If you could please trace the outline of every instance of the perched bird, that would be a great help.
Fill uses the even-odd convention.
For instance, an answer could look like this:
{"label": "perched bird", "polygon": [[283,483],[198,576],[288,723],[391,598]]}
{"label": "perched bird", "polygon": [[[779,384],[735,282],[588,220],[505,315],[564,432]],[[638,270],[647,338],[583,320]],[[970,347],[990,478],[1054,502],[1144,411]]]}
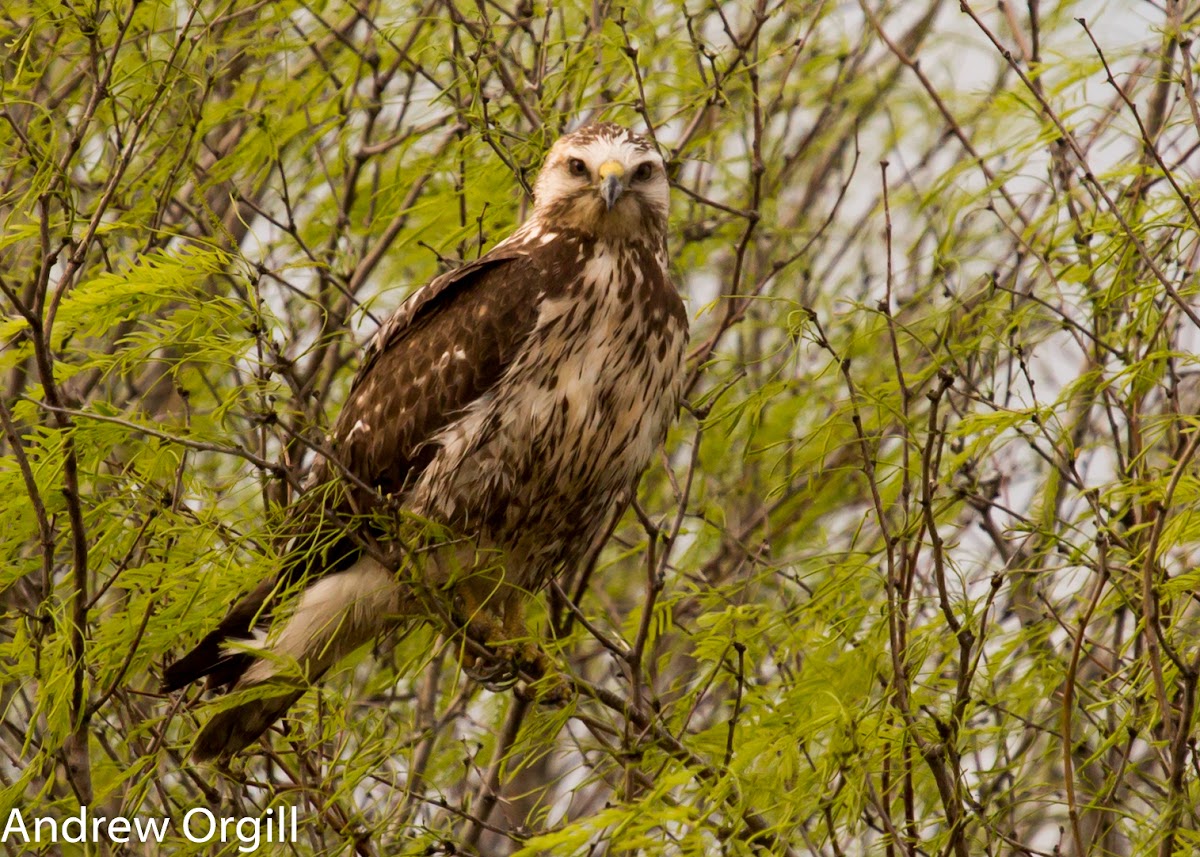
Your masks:
{"label": "perched bird", "polygon": [[581,561],[649,462],[679,408],[688,322],[681,299],[668,278],[666,241],[669,195],[663,160],[651,142],[621,126],[593,124],[560,138],[551,148],[535,184],[532,217],[491,251],[419,289],[384,323],[371,343],[333,430],[329,453],[314,465],[307,491],[287,510],[287,543],[279,573],[242,598],[209,636],[165,670],[164,688],[172,691],[206,676],[210,687],[250,691],[209,719],[192,747],[195,758],[228,758],[256,740],[326,669],[393,623],[425,619],[475,642],[484,653],[474,664],[478,677],[495,680],[547,672],[550,664],[524,628],[523,603],[560,571]]}

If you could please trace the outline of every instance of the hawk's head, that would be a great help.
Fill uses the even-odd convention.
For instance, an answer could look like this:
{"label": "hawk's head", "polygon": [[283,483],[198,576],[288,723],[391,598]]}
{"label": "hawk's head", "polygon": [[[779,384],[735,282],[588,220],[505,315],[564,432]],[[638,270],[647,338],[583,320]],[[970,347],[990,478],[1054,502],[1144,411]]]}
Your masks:
{"label": "hawk's head", "polygon": [[662,158],[651,141],[611,122],[586,126],[561,138],[552,146],[535,184],[535,215],[551,228],[572,228],[600,238],[619,239],[637,237],[655,238],[665,234],[669,207],[668,183]]}

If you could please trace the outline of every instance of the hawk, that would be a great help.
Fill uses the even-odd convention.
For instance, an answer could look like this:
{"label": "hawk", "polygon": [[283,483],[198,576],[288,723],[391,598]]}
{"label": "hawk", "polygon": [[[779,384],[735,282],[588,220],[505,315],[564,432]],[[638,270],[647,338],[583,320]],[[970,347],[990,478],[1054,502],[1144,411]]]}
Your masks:
{"label": "hawk", "polygon": [[[279,573],[242,598],[194,649],[164,670],[164,688],[170,692],[206,676],[210,688],[251,691],[209,719],[192,748],[196,759],[228,758],[254,741],[334,663],[396,622],[430,619],[448,633],[466,635],[488,653],[473,665],[483,679],[549,673],[549,662],[524,627],[523,604],[558,572],[582,561],[661,444],[680,404],[688,323],[682,302],[668,275],[666,236],[670,194],[663,159],[649,140],[617,125],[602,122],[570,133],[554,143],[536,180],[531,218],[489,252],[418,289],[382,326],[370,344],[331,435],[328,453],[314,465],[307,488],[286,513],[288,538]],[[398,545],[405,549],[395,563],[383,556]]]}

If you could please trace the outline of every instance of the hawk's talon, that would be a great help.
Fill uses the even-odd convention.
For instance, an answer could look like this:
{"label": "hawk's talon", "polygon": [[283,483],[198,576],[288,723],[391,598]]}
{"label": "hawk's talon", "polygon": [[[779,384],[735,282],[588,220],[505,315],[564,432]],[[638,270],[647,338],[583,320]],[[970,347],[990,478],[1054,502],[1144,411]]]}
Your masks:
{"label": "hawk's talon", "polygon": [[464,662],[462,666],[463,672],[470,678],[491,690],[504,690],[516,683],[520,675],[514,664],[516,653],[510,646],[489,646],[486,654],[477,655],[471,664]]}
{"label": "hawk's talon", "polygon": [[[551,658],[534,643],[528,641],[518,644],[486,644],[487,652],[476,655],[471,663],[464,662],[461,669],[471,679],[481,684],[490,691],[497,692],[515,688],[515,692],[530,701],[535,700],[541,704],[560,705],[573,695],[568,685],[555,667]],[[545,685],[545,690],[533,691],[534,685]]]}

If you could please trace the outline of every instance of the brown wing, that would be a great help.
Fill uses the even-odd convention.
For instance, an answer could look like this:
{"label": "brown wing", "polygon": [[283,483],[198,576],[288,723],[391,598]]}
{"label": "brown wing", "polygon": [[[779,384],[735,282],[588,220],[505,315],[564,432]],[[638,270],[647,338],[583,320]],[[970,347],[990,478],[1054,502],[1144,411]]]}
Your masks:
{"label": "brown wing", "polygon": [[339,463],[359,480],[386,493],[400,494],[428,463],[435,451],[427,442],[498,382],[536,325],[539,302],[547,284],[534,258],[513,251],[483,258],[439,278],[407,302],[379,331],[360,369],[334,428],[333,452]]}
{"label": "brown wing", "polygon": [[[399,493],[427,465],[435,451],[426,442],[498,382],[536,325],[540,298],[550,285],[537,261],[516,248],[497,251],[436,279],[411,297],[384,323],[368,351],[334,428],[333,453],[340,465],[362,483],[387,493]],[[191,651],[164,671],[164,690],[175,690],[207,675],[210,688],[233,685],[252,661],[250,654],[225,652],[225,641],[252,638],[254,628],[268,627],[276,594],[301,580],[345,569],[360,554],[361,546],[329,512],[346,513],[344,487],[360,495],[344,479],[339,486],[319,486],[300,498],[289,511],[286,529],[293,540],[279,575],[264,582],[238,602],[215,629]],[[321,465],[320,480],[331,482],[337,479],[338,466]]]}

